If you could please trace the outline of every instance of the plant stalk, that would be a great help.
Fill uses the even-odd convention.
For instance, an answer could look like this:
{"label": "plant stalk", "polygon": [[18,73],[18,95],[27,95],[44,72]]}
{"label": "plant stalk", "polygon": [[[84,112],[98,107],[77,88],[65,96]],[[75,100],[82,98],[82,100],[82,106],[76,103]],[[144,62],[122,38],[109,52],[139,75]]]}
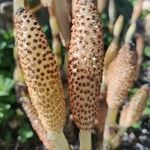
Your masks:
{"label": "plant stalk", "polygon": [[112,140],[111,142],[112,148],[112,149],[116,149],[120,144],[122,137],[127,128],[121,127],[119,127],[119,131],[118,132]]}
{"label": "plant stalk", "polygon": [[63,132],[63,130],[62,128],[59,132],[55,131],[51,132],[52,131],[48,132],[48,139],[52,140],[55,146],[55,149],[58,150],[70,150],[70,148],[68,144],[67,140]]}
{"label": "plant stalk", "polygon": [[134,22],[132,23],[131,24],[128,29],[125,37],[125,43],[130,43],[133,37],[136,30],[136,23]]}
{"label": "plant stalk", "polygon": [[103,150],[110,150],[111,148],[111,141],[115,134],[116,134],[117,128],[116,120],[118,112],[118,108],[108,108],[108,110],[106,118],[104,133],[103,146]]}
{"label": "plant stalk", "polygon": [[61,67],[62,63],[61,50],[61,43],[59,33],[59,27],[57,19],[54,12],[54,1],[52,0],[52,1],[49,7],[48,8],[50,18],[49,16],[49,22],[51,29],[52,37],[53,39],[52,44],[52,48],[53,52],[55,55],[56,60],[59,67]]}
{"label": "plant stalk", "polygon": [[80,142],[80,150],[92,150],[91,137],[91,130],[83,130],[81,129],[79,134]]}

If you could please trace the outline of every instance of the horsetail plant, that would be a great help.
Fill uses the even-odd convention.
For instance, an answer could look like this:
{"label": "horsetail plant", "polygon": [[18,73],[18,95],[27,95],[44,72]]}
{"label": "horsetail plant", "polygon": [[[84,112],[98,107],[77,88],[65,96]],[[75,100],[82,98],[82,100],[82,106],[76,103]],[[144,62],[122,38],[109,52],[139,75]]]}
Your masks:
{"label": "horsetail plant", "polygon": [[97,115],[100,98],[100,87],[102,75],[103,62],[104,54],[103,40],[102,27],[100,20],[99,22],[99,17],[98,12],[94,3],[93,0],[72,0],[72,19],[73,17],[72,24],[72,28],[70,45],[68,57],[68,71],[69,93],[72,113],[75,124],[79,127],[80,131],[80,150],[91,150],[91,130],[95,125],[94,123]]}
{"label": "horsetail plant", "polygon": [[[120,108],[127,99],[129,90],[137,79],[137,74],[142,60],[143,40],[140,36],[137,37],[136,49],[131,43],[133,37],[136,30],[136,22],[141,12],[141,5],[143,0],[139,0],[137,4],[135,5],[131,19],[131,23],[127,31],[124,44],[120,48],[120,37],[124,23],[124,18],[121,14],[115,22],[116,17],[115,0],[109,0],[108,12],[109,18],[109,29],[114,38],[108,48],[105,55],[104,49],[102,29],[102,24],[99,15],[105,9],[107,1],[97,0],[98,11],[96,5],[96,1],[92,0],[41,0],[41,4],[31,10],[20,8],[15,15],[16,45],[16,51],[14,51],[14,57],[16,61],[16,67],[14,73],[14,78],[17,84],[25,87],[19,98],[23,108],[29,119],[33,128],[43,143],[46,149],[51,150],[71,150],[63,132],[63,128],[66,120],[66,114],[67,110],[65,102],[65,91],[69,96],[70,100],[71,118],[79,129],[80,150],[92,150],[91,132],[94,127],[98,127],[101,135],[103,132],[103,150],[114,149],[120,144],[121,138],[126,129],[140,118],[145,107],[148,95],[148,86],[144,84],[123,108],[120,115],[119,123],[116,122]],[[53,39],[52,44],[53,54],[49,47],[45,36],[36,18],[33,13],[38,10],[43,6],[48,8],[51,30]],[[62,84],[59,69],[62,65],[61,50],[61,42],[68,50],[65,55],[64,70],[68,77],[68,84],[64,83],[64,91]],[[24,7],[24,1],[20,1],[14,0]],[[69,27],[72,20],[72,28]],[[16,4],[15,9],[19,7]],[[68,85],[68,92],[66,89]],[[72,10],[72,16],[70,13]]]}
{"label": "horsetail plant", "polygon": [[107,112],[107,104],[105,100],[106,98],[107,85],[106,84],[106,72],[110,63],[114,60],[117,55],[119,47],[120,43],[119,45],[120,39],[120,35],[122,31],[124,23],[124,19],[123,15],[120,15],[116,21],[114,25],[113,33],[113,37],[114,36],[112,41],[109,46],[105,54],[104,60],[104,64],[102,80],[101,88],[100,93],[101,91],[101,97],[100,95],[101,100],[98,116],[98,128],[101,134],[103,132],[104,128],[105,120]]}
{"label": "horsetail plant", "polygon": [[[14,70],[13,77],[15,81],[15,87],[17,98],[19,99],[22,94],[21,95],[21,90],[19,89],[23,89],[26,93],[26,90],[25,91],[24,89],[26,89],[26,87],[24,80],[23,74],[21,69],[20,66],[17,55],[17,48],[14,48],[13,51],[13,56],[15,61],[15,65],[16,65]],[[14,17],[15,15],[15,14],[18,8],[20,7],[24,7],[24,0],[14,0],[13,3],[13,8],[14,6],[13,11]],[[14,29],[14,33],[15,35],[15,31]]]}
{"label": "horsetail plant", "polygon": [[137,54],[135,49],[131,44],[127,43],[125,43],[121,48],[119,51],[117,56],[112,62],[109,66],[107,72],[107,77],[106,81],[107,85],[107,93],[106,98],[108,106],[108,112],[107,114],[105,127],[104,134],[104,138],[103,145],[104,149],[109,149],[111,146],[111,140],[114,135],[113,134],[115,133],[111,133],[112,129],[116,130],[116,119],[118,112],[119,107],[121,106],[128,93],[128,89],[131,88],[134,82],[136,77],[137,63]]}
{"label": "horsetail plant", "polygon": [[147,102],[148,98],[148,92],[149,88],[148,85],[144,84],[146,85],[144,85],[132,96],[130,101],[129,101],[127,105],[126,104],[121,112],[121,114],[119,124],[119,130],[116,136],[113,138],[112,143],[112,147],[115,148],[120,145],[121,140],[121,136],[122,138],[123,134],[127,128],[131,127],[133,124],[133,123],[137,122],[140,118],[143,112]]}
{"label": "horsetail plant", "polygon": [[51,51],[46,40],[46,38],[37,20],[32,13],[33,12],[22,8],[20,8],[16,14],[15,18],[16,38],[17,52],[19,59],[24,75],[25,80],[29,93],[30,98],[32,103],[36,110],[39,118],[43,126],[47,133],[48,138],[52,140],[54,143],[56,150],[69,150],[68,144],[63,132],[63,128],[65,121],[66,113],[66,109],[63,90],[57,64]]}

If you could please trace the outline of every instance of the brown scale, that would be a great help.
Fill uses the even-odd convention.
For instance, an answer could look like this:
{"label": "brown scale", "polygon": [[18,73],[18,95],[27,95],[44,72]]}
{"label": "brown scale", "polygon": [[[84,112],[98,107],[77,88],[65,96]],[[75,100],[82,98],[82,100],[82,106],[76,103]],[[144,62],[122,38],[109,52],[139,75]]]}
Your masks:
{"label": "brown scale", "polygon": [[69,92],[71,104],[71,109],[74,120],[76,124],[80,129],[87,130],[91,129],[94,125],[94,121],[95,121],[99,104],[100,98],[100,86],[102,73],[104,52],[103,41],[102,28],[96,8],[92,0],[73,0],[73,14],[71,39],[68,60],[69,58],[68,67],[68,74],[69,88]]}
{"label": "brown scale", "polygon": [[126,98],[129,89],[133,84],[134,83],[137,72],[136,70],[137,66],[137,55],[136,50],[130,45],[132,44],[124,44],[119,51],[118,55],[117,56],[109,66],[107,73],[107,97],[106,97],[108,105],[110,108],[114,108],[120,106],[125,98]]}
{"label": "brown scale", "polygon": [[[56,131],[62,128],[64,124],[65,120],[65,104],[63,90],[61,82],[60,76],[56,62],[52,53],[48,46],[46,38],[39,25],[36,18],[32,15],[31,11],[23,9],[19,9],[15,17],[16,37],[16,44],[18,52],[18,56],[24,75],[25,79],[32,102],[38,113],[40,119],[44,127],[48,131]],[[22,30],[25,29],[25,31]]]}

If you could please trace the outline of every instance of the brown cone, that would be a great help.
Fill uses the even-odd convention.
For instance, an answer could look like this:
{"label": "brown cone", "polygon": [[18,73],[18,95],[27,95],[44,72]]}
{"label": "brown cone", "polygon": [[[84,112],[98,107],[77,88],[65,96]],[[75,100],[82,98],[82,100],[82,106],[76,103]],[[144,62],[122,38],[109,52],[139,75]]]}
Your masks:
{"label": "brown cone", "polygon": [[119,107],[122,103],[126,96],[127,96],[129,88],[131,88],[134,82],[136,77],[137,59],[137,55],[135,49],[129,44],[124,44],[119,51],[118,55],[117,56],[112,62],[109,66],[107,73],[107,94],[106,99],[109,107],[112,108]]}
{"label": "brown cone", "polygon": [[98,106],[100,99],[100,86],[102,73],[103,63],[104,52],[103,43],[102,26],[99,20],[99,16],[95,6],[92,0],[73,0],[73,17],[72,24],[73,22],[71,37],[70,47],[68,57],[69,60],[68,65],[68,74],[69,88],[69,92],[71,104],[71,109],[75,123],[80,129],[87,130],[91,129],[94,125],[94,123],[97,113]]}
{"label": "brown cone", "polygon": [[37,111],[40,120],[47,132],[48,131],[56,131],[62,128],[65,122],[65,112],[66,114],[63,88],[61,82],[60,75],[58,71],[58,67],[51,51],[48,46],[46,38],[39,25],[37,20],[31,12],[22,8],[18,10],[18,11],[15,17],[16,37],[16,44],[18,52],[18,56],[24,75],[25,81],[27,85],[30,97],[34,107]]}

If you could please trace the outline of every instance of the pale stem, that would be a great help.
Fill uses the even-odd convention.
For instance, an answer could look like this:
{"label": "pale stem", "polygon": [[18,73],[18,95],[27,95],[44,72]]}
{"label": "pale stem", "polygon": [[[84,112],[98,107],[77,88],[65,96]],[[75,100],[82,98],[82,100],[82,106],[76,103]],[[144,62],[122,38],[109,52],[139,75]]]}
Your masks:
{"label": "pale stem", "polygon": [[70,148],[66,138],[63,132],[63,129],[61,129],[61,130],[57,132],[58,131],[54,132],[56,131],[50,132],[48,134],[48,139],[52,140],[55,146],[55,149],[58,150],[70,150]]}
{"label": "pale stem", "polygon": [[18,9],[18,8],[23,7],[24,7],[24,0],[13,0],[13,7],[14,15]]}
{"label": "pale stem", "polygon": [[108,110],[106,120],[104,132],[103,146],[103,150],[109,150],[111,147],[111,141],[115,134],[117,128],[116,121],[117,116],[118,112],[118,108],[108,108]]}
{"label": "pale stem", "polygon": [[114,149],[118,147],[119,146],[123,135],[126,130],[126,128],[124,127],[119,127],[119,130],[115,137],[112,139],[112,144],[111,142],[112,145],[113,150]]}
{"label": "pale stem", "polygon": [[79,134],[80,142],[80,150],[92,150],[91,134],[91,130],[83,130],[81,129]]}
{"label": "pale stem", "polygon": [[136,23],[134,21],[129,27],[126,34],[125,39],[125,43],[130,43],[133,37],[136,30]]}

